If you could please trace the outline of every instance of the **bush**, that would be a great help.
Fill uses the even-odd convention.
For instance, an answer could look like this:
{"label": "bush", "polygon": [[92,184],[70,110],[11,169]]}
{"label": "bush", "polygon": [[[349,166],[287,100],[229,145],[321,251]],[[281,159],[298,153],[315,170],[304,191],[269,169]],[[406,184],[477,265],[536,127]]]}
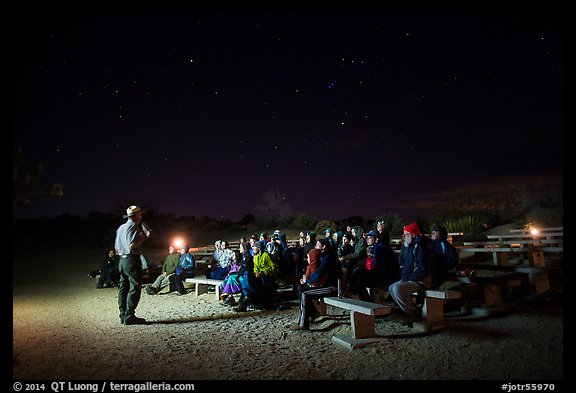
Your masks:
{"label": "bush", "polygon": [[446,228],[448,232],[462,232],[466,235],[472,235],[477,234],[484,230],[484,227],[478,217],[472,216],[465,216],[460,218],[454,219],[448,219],[440,223]]}
{"label": "bush", "polygon": [[331,228],[335,231],[337,231],[338,227],[336,223],[332,221],[325,220],[321,220],[316,224],[315,231],[317,235],[317,239],[320,239],[325,237],[325,233],[326,229],[330,227]]}
{"label": "bush", "polygon": [[310,228],[314,228],[316,225],[316,219],[306,213],[298,213],[295,217],[290,226],[290,228],[298,230],[309,230]]}

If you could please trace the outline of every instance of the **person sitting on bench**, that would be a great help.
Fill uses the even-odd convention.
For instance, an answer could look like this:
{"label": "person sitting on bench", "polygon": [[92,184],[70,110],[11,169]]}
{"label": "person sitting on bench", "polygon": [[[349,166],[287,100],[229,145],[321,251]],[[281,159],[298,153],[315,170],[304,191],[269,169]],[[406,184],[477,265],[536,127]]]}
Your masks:
{"label": "person sitting on bench", "polygon": [[404,240],[403,248],[400,255],[399,263],[402,267],[400,280],[394,283],[389,286],[389,294],[400,307],[402,311],[406,314],[404,325],[412,327],[415,318],[415,312],[416,308],[412,300],[412,293],[417,292],[421,293],[430,287],[431,282],[430,265],[430,252],[426,245],[421,242],[421,236],[419,228],[416,222],[413,222],[404,227],[404,232],[403,236]]}
{"label": "person sitting on bench", "polygon": [[[342,269],[340,261],[327,238],[317,240],[315,249],[320,250],[320,261],[319,265],[316,269],[309,277],[303,276],[298,287],[298,296],[300,303],[300,312],[299,323],[290,326],[290,330],[308,330],[311,317],[313,319],[316,308],[312,302],[313,300],[323,298],[327,296],[336,296],[338,293],[338,280],[342,278]],[[309,254],[309,258],[315,258],[312,249]]]}

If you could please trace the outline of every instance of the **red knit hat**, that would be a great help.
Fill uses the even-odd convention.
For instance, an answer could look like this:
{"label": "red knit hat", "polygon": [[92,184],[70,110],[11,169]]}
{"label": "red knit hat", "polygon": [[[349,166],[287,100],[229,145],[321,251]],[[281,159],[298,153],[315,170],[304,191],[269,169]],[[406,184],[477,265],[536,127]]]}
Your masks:
{"label": "red knit hat", "polygon": [[414,235],[415,236],[420,236],[420,231],[416,222],[413,222],[403,228],[405,232],[408,232]]}

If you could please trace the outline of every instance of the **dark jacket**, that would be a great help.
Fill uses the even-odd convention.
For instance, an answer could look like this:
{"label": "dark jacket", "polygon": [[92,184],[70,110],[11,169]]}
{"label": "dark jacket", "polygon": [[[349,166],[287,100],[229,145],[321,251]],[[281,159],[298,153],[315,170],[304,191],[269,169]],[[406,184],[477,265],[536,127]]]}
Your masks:
{"label": "dark jacket", "polygon": [[367,254],[366,250],[367,246],[366,242],[363,236],[363,231],[361,227],[355,225],[354,229],[355,233],[358,237],[354,239],[354,252],[350,254],[343,256],[343,260],[351,264],[356,264],[367,258]]}
{"label": "dark jacket", "polygon": [[413,281],[420,282],[429,287],[431,283],[431,277],[429,268],[430,262],[430,251],[422,242],[420,236],[416,236],[407,248],[404,244],[401,254],[401,258],[398,262],[402,265],[401,278],[401,282]]}
{"label": "dark jacket", "polygon": [[376,275],[381,276],[387,282],[394,282],[400,280],[400,271],[397,257],[393,250],[384,243],[379,241],[373,245],[372,250],[374,257],[374,265],[370,273]]}
{"label": "dark jacket", "polygon": [[310,275],[306,281],[308,285],[316,283],[325,275],[327,275],[326,282],[324,286],[332,286],[336,287],[338,284],[338,279],[342,278],[342,270],[340,262],[336,254],[333,250],[326,250],[325,248],[320,256],[320,263],[316,270]]}
{"label": "dark jacket", "polygon": [[432,277],[432,288],[436,288],[446,280],[449,272],[454,270],[457,268],[459,261],[459,256],[457,250],[451,243],[444,239],[440,238],[432,242],[432,262],[433,266]]}

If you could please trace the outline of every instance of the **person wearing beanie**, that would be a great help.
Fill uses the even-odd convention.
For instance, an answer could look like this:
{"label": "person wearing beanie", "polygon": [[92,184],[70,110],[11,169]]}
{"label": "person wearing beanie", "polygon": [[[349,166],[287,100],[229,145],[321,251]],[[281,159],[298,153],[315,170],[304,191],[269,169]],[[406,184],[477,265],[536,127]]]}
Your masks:
{"label": "person wearing beanie", "polygon": [[404,227],[404,233],[408,232],[414,236],[420,236],[421,234],[417,223],[415,222],[413,222],[408,225]]}
{"label": "person wearing beanie", "polygon": [[400,280],[390,285],[388,289],[390,295],[406,315],[404,324],[412,328],[413,322],[416,318],[416,309],[410,295],[415,292],[422,292],[429,288],[431,284],[431,274],[430,269],[431,257],[430,252],[426,246],[421,242],[421,234],[417,223],[413,222],[404,227],[403,235],[404,243],[399,258],[399,263],[401,267],[401,276]]}

